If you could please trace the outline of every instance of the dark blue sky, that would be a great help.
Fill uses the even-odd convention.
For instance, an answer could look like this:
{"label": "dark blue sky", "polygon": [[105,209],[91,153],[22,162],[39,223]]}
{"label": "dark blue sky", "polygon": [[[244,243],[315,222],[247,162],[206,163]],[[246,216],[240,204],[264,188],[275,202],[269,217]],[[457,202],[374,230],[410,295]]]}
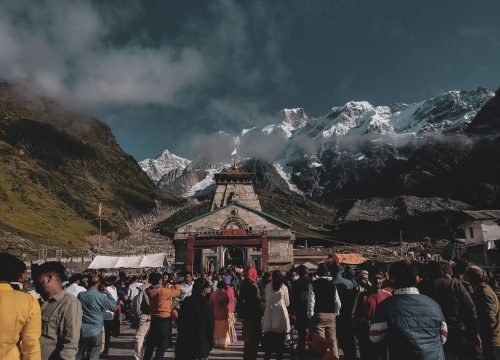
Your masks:
{"label": "dark blue sky", "polygon": [[50,11],[49,16],[41,16],[26,3],[25,7],[2,4],[0,19],[0,44],[7,50],[10,43],[33,43],[42,48],[31,61],[18,59],[28,51],[12,45],[0,58],[0,75],[31,81],[45,93],[50,91],[60,99],[71,99],[110,125],[124,149],[138,159],[154,156],[166,148],[186,157],[194,156],[191,149],[193,137],[221,130],[233,132],[273,120],[280,108],[303,107],[310,116],[318,116],[350,100],[366,100],[378,105],[400,102],[420,101],[448,90],[469,89],[481,86],[496,89],[500,84],[500,2],[495,0],[478,2],[457,0],[441,1],[271,1],[170,1],[166,0],[101,2],[77,1],[66,9],[58,2],[48,0],[37,6],[44,11]]}

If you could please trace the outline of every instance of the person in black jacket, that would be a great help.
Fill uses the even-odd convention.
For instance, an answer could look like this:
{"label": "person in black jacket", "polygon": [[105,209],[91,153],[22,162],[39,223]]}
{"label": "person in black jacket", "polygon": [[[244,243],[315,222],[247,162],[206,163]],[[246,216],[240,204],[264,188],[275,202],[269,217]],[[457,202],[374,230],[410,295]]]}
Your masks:
{"label": "person in black jacket", "polygon": [[428,268],[428,279],[421,284],[420,289],[421,293],[430,297],[440,305],[448,327],[448,337],[444,347],[445,356],[446,360],[457,360],[474,358],[481,348],[481,341],[479,335],[479,325],[475,307],[469,293],[458,279],[452,278],[452,268],[450,263],[446,261],[430,262]]}
{"label": "person in black jacket", "polygon": [[214,319],[212,309],[209,302],[204,295],[205,290],[210,288],[208,281],[203,278],[199,278],[193,283],[192,295],[184,300],[179,311],[179,317],[177,323],[178,337],[175,352],[175,359],[182,360],[204,359],[208,358],[213,346]]}
{"label": "person in black jacket", "polygon": [[256,359],[261,335],[261,320],[262,316],[261,299],[262,294],[257,284],[257,272],[255,268],[251,267],[247,270],[246,279],[242,282],[238,301],[240,306],[238,316],[243,320],[242,333],[242,337],[244,341],[244,350],[243,359],[246,360]]}
{"label": "person in black jacket", "polygon": [[307,269],[304,265],[300,265],[297,269],[299,279],[294,282],[292,292],[292,310],[295,317],[295,324],[297,329],[298,335],[297,349],[301,358],[305,350],[305,345],[308,326],[307,308],[308,302],[307,304],[310,281],[307,275]]}

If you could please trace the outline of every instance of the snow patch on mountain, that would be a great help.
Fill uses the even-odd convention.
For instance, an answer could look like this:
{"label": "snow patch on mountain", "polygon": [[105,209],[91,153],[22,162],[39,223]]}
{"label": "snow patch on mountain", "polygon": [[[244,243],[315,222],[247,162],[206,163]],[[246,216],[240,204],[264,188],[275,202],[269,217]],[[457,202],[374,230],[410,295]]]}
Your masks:
{"label": "snow patch on mountain", "polygon": [[279,162],[274,162],[273,165],[276,170],[278,173],[285,181],[288,184],[289,190],[293,191],[299,194],[303,195],[303,192],[299,190],[295,184],[291,181],[291,174],[285,170],[284,166]]}
{"label": "snow patch on mountain", "polygon": [[205,189],[214,184],[215,184],[215,180],[214,175],[215,174],[221,171],[222,171],[223,168],[220,168],[216,169],[207,169],[207,174],[205,178],[199,182],[195,184],[187,191],[182,195],[185,197],[189,197],[193,196],[197,193],[195,192],[201,191]]}
{"label": "snow patch on mountain", "polygon": [[171,171],[175,169],[185,169],[191,162],[190,160],[180,157],[174,154],[167,150],[165,150],[159,157],[152,159],[146,159],[139,162],[140,167],[144,170],[153,181],[158,182],[163,176],[167,174]]}

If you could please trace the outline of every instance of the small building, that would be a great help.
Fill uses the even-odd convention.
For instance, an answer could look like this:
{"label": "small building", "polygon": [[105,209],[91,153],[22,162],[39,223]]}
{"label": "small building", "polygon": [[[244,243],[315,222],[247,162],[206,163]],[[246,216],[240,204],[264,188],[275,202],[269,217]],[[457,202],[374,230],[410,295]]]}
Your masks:
{"label": "small building", "polygon": [[[315,250],[311,248],[305,249],[294,249],[294,267],[301,265],[311,264],[317,267],[318,264],[324,262],[329,258],[328,254],[322,251]],[[305,266],[309,269],[313,268],[310,266]]]}
{"label": "small building", "polygon": [[215,174],[216,188],[210,211],[176,226],[176,230],[173,241],[176,250],[175,255],[176,264],[183,264],[188,271],[202,272],[207,271],[216,271],[222,268],[235,267],[246,268],[250,266],[267,271],[276,269],[287,270],[293,266],[293,245],[295,237],[291,224],[263,211],[258,197],[253,186],[253,180],[254,174],[240,171],[237,164],[237,155],[233,152],[233,164],[230,171]]}
{"label": "small building", "polygon": [[472,211],[464,210],[463,212],[466,216],[465,224],[459,226],[465,231],[465,245],[462,249],[462,255],[466,254],[469,259],[473,262],[480,265],[495,265],[500,266],[500,226],[499,222],[500,216],[500,210],[486,210]]}

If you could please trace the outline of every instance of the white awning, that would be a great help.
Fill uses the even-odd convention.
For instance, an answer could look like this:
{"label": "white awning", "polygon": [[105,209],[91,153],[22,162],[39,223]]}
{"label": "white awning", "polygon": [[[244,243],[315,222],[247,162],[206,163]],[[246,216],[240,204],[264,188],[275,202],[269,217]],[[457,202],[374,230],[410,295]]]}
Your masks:
{"label": "white awning", "polygon": [[96,256],[88,268],[91,269],[105,269],[128,268],[137,268],[154,267],[158,267],[162,266],[166,255],[165,253],[161,253],[157,254],[154,254],[138,256]]}

